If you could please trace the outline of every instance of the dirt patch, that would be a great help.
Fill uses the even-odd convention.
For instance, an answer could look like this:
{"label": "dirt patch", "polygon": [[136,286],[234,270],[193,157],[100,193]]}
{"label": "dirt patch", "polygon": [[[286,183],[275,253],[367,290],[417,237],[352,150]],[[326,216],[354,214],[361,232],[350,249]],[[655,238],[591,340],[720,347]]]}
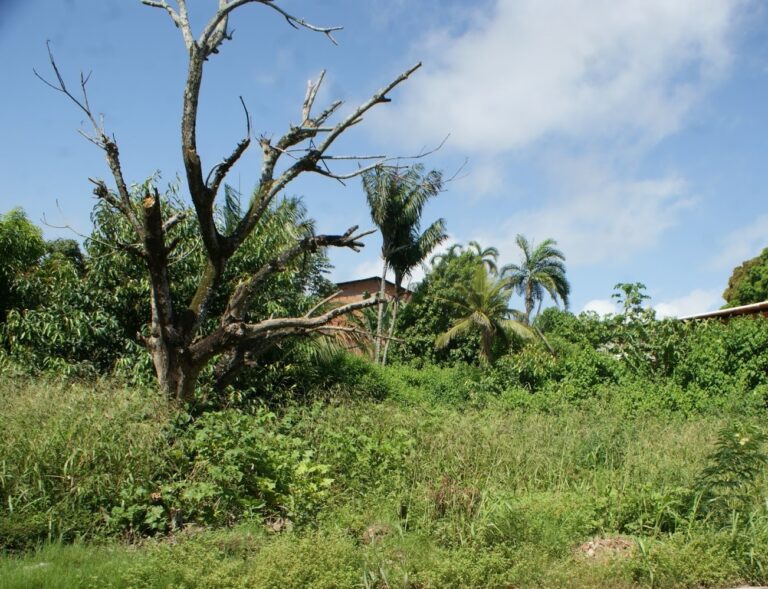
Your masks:
{"label": "dirt patch", "polygon": [[634,541],[630,538],[618,536],[606,537],[595,538],[578,546],[575,551],[577,555],[588,560],[599,562],[614,558],[621,558],[631,556],[635,549],[636,545]]}

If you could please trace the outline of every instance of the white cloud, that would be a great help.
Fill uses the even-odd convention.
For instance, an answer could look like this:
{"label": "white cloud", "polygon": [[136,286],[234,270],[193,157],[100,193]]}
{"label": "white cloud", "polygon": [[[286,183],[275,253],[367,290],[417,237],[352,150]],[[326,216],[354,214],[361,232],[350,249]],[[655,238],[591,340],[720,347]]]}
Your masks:
{"label": "white cloud", "polygon": [[711,260],[710,264],[713,268],[724,269],[732,268],[759,254],[767,246],[768,224],[768,215],[762,215],[749,224],[730,233],[725,239],[722,250]]}
{"label": "white cloud", "polygon": [[582,309],[583,312],[591,311],[603,316],[610,314],[615,314],[617,311],[617,307],[614,301],[610,299],[594,299],[587,302]]}
{"label": "white cloud", "polygon": [[664,232],[676,224],[682,210],[691,205],[692,200],[687,194],[686,184],[681,178],[674,176],[645,180],[617,180],[594,170],[589,179],[574,180],[573,186],[578,192],[568,193],[537,208],[516,213],[504,222],[501,235],[493,239],[493,243],[499,244],[504,259],[517,257],[517,247],[514,241],[516,234],[521,233],[538,242],[549,237],[555,239],[565,254],[569,265],[586,265],[609,261],[624,261],[637,252],[653,248],[659,241]]}
{"label": "white cloud", "polygon": [[[720,291],[713,289],[696,289],[683,296],[657,303],[653,306],[658,318],[677,317],[682,317],[714,310],[721,306],[722,302]],[[621,311],[613,299],[593,299],[584,304],[582,311],[592,311],[602,316],[614,314]]]}
{"label": "white cloud", "polygon": [[710,290],[696,289],[684,296],[659,303],[653,306],[659,318],[672,317],[683,317],[714,310],[722,305],[721,291],[717,290]]}
{"label": "white cloud", "polygon": [[420,47],[425,69],[398,90],[398,98],[391,108],[381,110],[374,121],[379,131],[418,146],[433,144],[450,131],[448,148],[471,156],[468,177],[456,186],[472,198],[496,193],[510,199],[510,179],[504,175],[512,156],[534,156],[533,161],[544,165],[546,176],[557,186],[543,201],[500,222],[491,241],[506,254],[513,253],[515,233],[523,233],[536,239],[556,238],[571,264],[594,264],[608,260],[625,261],[637,252],[653,248],[679,220],[681,211],[692,203],[684,178],[674,172],[648,177],[637,176],[638,163],[656,142],[679,129],[693,105],[727,73],[731,58],[730,41],[738,19],[749,0],[492,0],[492,8],[455,31],[432,31]]}
{"label": "white cloud", "polygon": [[433,31],[420,49],[426,67],[402,88],[397,102],[378,117],[379,129],[401,140],[408,137],[415,146],[431,143],[451,132],[451,147],[480,154],[521,148],[553,135],[569,137],[636,139],[652,142],[676,130],[696,99],[724,74],[730,61],[729,37],[743,0],[547,0],[495,0],[495,7],[458,32]]}

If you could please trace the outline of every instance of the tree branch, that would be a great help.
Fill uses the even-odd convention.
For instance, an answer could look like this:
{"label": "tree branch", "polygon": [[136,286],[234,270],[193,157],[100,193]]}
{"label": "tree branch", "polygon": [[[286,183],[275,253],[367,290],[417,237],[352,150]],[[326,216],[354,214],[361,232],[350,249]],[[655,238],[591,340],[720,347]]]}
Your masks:
{"label": "tree branch", "polygon": [[62,93],[83,111],[93,126],[95,135],[82,134],[105,152],[108,165],[115,181],[118,193],[119,199],[113,197],[102,181],[93,181],[96,185],[94,192],[98,198],[102,198],[122,213],[130,223],[139,238],[144,238],[143,225],[134,212],[129,191],[123,175],[118,146],[114,137],[109,137],[104,130],[103,120],[97,120],[91,109],[87,92],[87,84],[91,75],[80,74],[80,86],[82,98],[78,99],[67,87],[58,67],[51,48],[50,41],[46,42],[50,64],[58,81],[54,84],[46,79],[33,69],[34,75],[51,88]]}
{"label": "tree branch", "polygon": [[151,301],[152,309],[152,329],[151,338],[162,339],[171,342],[178,343],[179,334],[175,331],[173,306],[170,289],[170,283],[168,273],[167,251],[165,240],[159,194],[155,191],[153,195],[148,189],[141,205],[144,213],[144,248],[146,253],[145,258],[150,273],[152,293]]}
{"label": "tree branch", "polygon": [[293,246],[285,250],[273,260],[264,265],[247,280],[238,285],[231,296],[221,321],[222,325],[235,321],[242,321],[246,311],[248,302],[259,284],[272,274],[284,271],[290,262],[304,252],[313,252],[322,247],[347,247],[356,252],[365,245],[359,239],[375,232],[373,230],[360,233],[356,233],[358,226],[353,226],[341,235],[320,235],[307,237],[299,241]]}
{"label": "tree branch", "polygon": [[[306,119],[300,127],[293,127],[273,146],[268,138],[262,137],[260,141],[263,154],[262,171],[256,195],[248,210],[228,241],[227,251],[236,249],[247,237],[258,223],[272,201],[285,187],[289,182],[305,171],[315,172],[342,181],[346,177],[351,178],[366,172],[366,168],[347,175],[335,175],[319,165],[325,153],[339,136],[346,130],[362,120],[362,115],[378,104],[388,102],[387,94],[422,66],[418,63],[402,73],[386,86],[377,92],[350,115],[331,129],[318,148],[309,150],[275,180],[274,171],[280,156],[288,149],[308,139],[315,137],[320,130],[320,125],[337,110],[342,102],[336,101],[320,115],[314,119]],[[322,71],[317,83],[309,85],[302,109],[302,114],[309,113],[324,74]]]}
{"label": "tree branch", "polygon": [[223,40],[227,38],[226,31],[228,15],[237,8],[247,4],[256,2],[274,10],[281,14],[293,28],[304,28],[311,31],[325,34],[333,44],[338,45],[332,33],[344,28],[340,26],[324,27],[314,25],[300,18],[293,16],[280,7],[271,0],[220,0],[218,11],[205,27],[198,41],[199,46],[205,48],[207,55],[215,52]]}
{"label": "tree branch", "polygon": [[179,13],[175,12],[172,7],[163,0],[141,0],[143,4],[152,7],[160,8],[166,10],[173,21],[176,27],[180,29],[186,46],[188,50],[193,46],[194,40],[189,22],[186,4],[185,0],[179,0]]}
{"label": "tree branch", "polygon": [[[242,96],[241,95],[240,100],[245,111],[247,127],[246,131],[246,135],[238,144],[232,153],[219,164],[212,169],[207,180],[211,199],[215,199],[221,184],[228,173],[248,148],[251,142],[251,127],[250,116]],[[211,174],[213,174],[213,181],[209,182]]]}
{"label": "tree branch", "polygon": [[195,364],[203,364],[215,356],[239,345],[247,345],[251,343],[261,344],[273,339],[310,333],[327,324],[337,317],[378,304],[378,295],[367,299],[351,303],[337,307],[321,315],[310,317],[286,318],[272,318],[253,324],[238,321],[220,327],[212,333],[196,342],[190,348],[190,353],[192,360]]}
{"label": "tree branch", "polygon": [[322,300],[312,307],[303,317],[310,317],[313,313],[326,304],[341,294],[343,292],[339,290],[327,297]]}

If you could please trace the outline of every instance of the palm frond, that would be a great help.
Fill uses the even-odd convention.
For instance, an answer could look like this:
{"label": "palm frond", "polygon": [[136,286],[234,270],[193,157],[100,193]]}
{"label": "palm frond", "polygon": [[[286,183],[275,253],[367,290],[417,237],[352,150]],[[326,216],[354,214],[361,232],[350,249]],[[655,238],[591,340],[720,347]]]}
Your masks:
{"label": "palm frond", "polygon": [[447,347],[453,340],[462,335],[465,335],[472,332],[473,325],[468,319],[464,318],[456,321],[450,329],[442,334],[438,335],[435,341],[435,346],[439,349]]}

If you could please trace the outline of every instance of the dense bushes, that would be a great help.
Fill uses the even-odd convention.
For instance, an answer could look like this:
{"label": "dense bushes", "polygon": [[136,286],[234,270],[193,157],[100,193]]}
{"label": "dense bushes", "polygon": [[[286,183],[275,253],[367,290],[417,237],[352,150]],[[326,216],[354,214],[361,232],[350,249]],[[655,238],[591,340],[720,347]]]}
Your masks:
{"label": "dense bushes", "polygon": [[6,379],[0,387],[0,402],[4,408],[0,415],[0,542],[3,548],[17,548],[33,545],[44,539],[69,539],[92,535],[106,527],[112,509],[126,487],[157,479],[164,472],[169,420],[168,408],[154,394],[115,386],[111,383],[65,386],[43,381],[33,382]]}
{"label": "dense bushes", "polygon": [[[84,375],[130,374],[136,382],[151,382],[154,374],[142,344],[149,322],[149,282],[144,261],[132,251],[133,231],[123,217],[101,201],[91,214],[94,228],[84,244],[84,253],[71,241],[44,242],[41,232],[18,209],[0,217],[0,334],[0,350],[30,373],[48,372]],[[210,318],[222,312],[233,287],[244,277],[251,274],[313,226],[300,199],[285,199],[276,202],[264,213],[259,239],[247,240],[230,261],[220,287],[208,305]],[[273,315],[288,316],[304,313],[331,288],[321,272],[329,266],[323,250],[301,257],[270,277],[247,309],[247,320],[259,320]],[[175,228],[178,238],[170,255],[169,273],[174,285],[174,309],[182,310],[196,289],[195,276],[199,276],[206,262],[192,210],[175,198],[176,186],[168,187],[169,201],[164,205],[167,214],[180,219]],[[240,213],[240,195],[227,186],[226,206],[217,212],[217,223],[224,232]],[[138,207],[148,185],[160,180],[155,176],[145,185],[132,186],[132,195]],[[213,329],[217,322],[209,318],[206,328]],[[211,385],[211,374],[203,385]]]}
{"label": "dense bushes", "polygon": [[[718,417],[629,416],[600,405],[553,414],[425,403],[334,403],[292,407],[277,415],[261,409],[246,413],[232,409],[208,414],[189,425],[144,395],[116,390],[107,404],[103,391],[79,387],[48,387],[39,384],[3,394],[10,401],[2,425],[13,434],[13,446],[3,443],[3,521],[19,526],[46,522],[55,538],[67,525],[67,537],[150,530],[156,520],[173,532],[173,540],[146,541],[128,554],[123,547],[51,549],[18,562],[0,559],[0,583],[9,587],[44,585],[57,575],[77,586],[150,587],[154,586],[385,587],[612,586],[694,586],[767,580],[768,518],[764,504],[766,494],[764,425],[748,418],[741,424]],[[80,424],[67,430],[81,439],[75,485],[60,475],[69,456],[59,442],[37,452],[32,445],[47,437],[66,440],[71,434],[56,434],[65,420]],[[593,538],[626,543],[627,557],[588,560],[579,547]],[[21,527],[5,528],[6,548],[21,545]],[[230,531],[201,531],[199,525],[238,525]],[[37,430],[27,429],[37,413],[43,414]],[[171,530],[175,510],[184,529]],[[44,408],[55,397],[66,408]],[[16,516],[7,515],[9,489]],[[135,520],[121,520],[134,507]],[[36,537],[47,538],[48,527]]]}
{"label": "dense bushes", "polygon": [[[516,395],[477,392],[484,385],[455,369],[443,371],[442,378],[412,370],[376,370],[394,400],[383,403],[320,403],[283,409],[279,415],[258,406],[207,413],[191,422],[189,416],[173,412],[152,393],[104,384],[93,387],[10,380],[2,387],[0,509],[4,548],[18,548],[48,538],[72,538],[116,533],[147,534],[172,531],[188,524],[225,525],[244,520],[278,520],[300,526],[309,522],[330,505],[358,497],[382,496],[411,506],[409,518],[433,518],[436,508],[432,496],[441,492],[449,503],[474,489],[566,490],[572,477],[590,476],[597,470],[622,468],[631,460],[644,460],[650,448],[657,453],[676,435],[693,435],[689,426],[677,421],[661,426],[674,412],[685,414],[659,393],[650,412],[666,414],[654,424],[664,430],[655,432],[632,419],[623,389],[615,401],[584,405],[543,393],[518,393],[547,400],[546,412],[524,416],[515,410],[524,403]],[[672,469],[661,479],[647,471],[639,488],[642,493],[662,492],[673,482],[695,488],[693,472],[685,484]],[[760,430],[744,434],[751,444],[729,448],[761,453]],[[601,515],[628,532],[638,515]],[[646,444],[634,459],[628,444]],[[446,391],[449,382],[457,382],[456,391]]]}
{"label": "dense bushes", "polygon": [[250,413],[231,411],[209,413],[187,425],[188,416],[175,413],[151,390],[133,389],[107,383],[91,385],[9,380],[0,388],[0,396],[4,409],[0,417],[0,548],[15,549],[32,546],[43,540],[79,538],[110,534],[152,534],[180,528],[183,524],[220,525],[248,518],[277,517],[297,522],[312,518],[325,499],[331,483],[326,467],[316,462],[309,444],[285,431],[275,415],[262,408]]}

